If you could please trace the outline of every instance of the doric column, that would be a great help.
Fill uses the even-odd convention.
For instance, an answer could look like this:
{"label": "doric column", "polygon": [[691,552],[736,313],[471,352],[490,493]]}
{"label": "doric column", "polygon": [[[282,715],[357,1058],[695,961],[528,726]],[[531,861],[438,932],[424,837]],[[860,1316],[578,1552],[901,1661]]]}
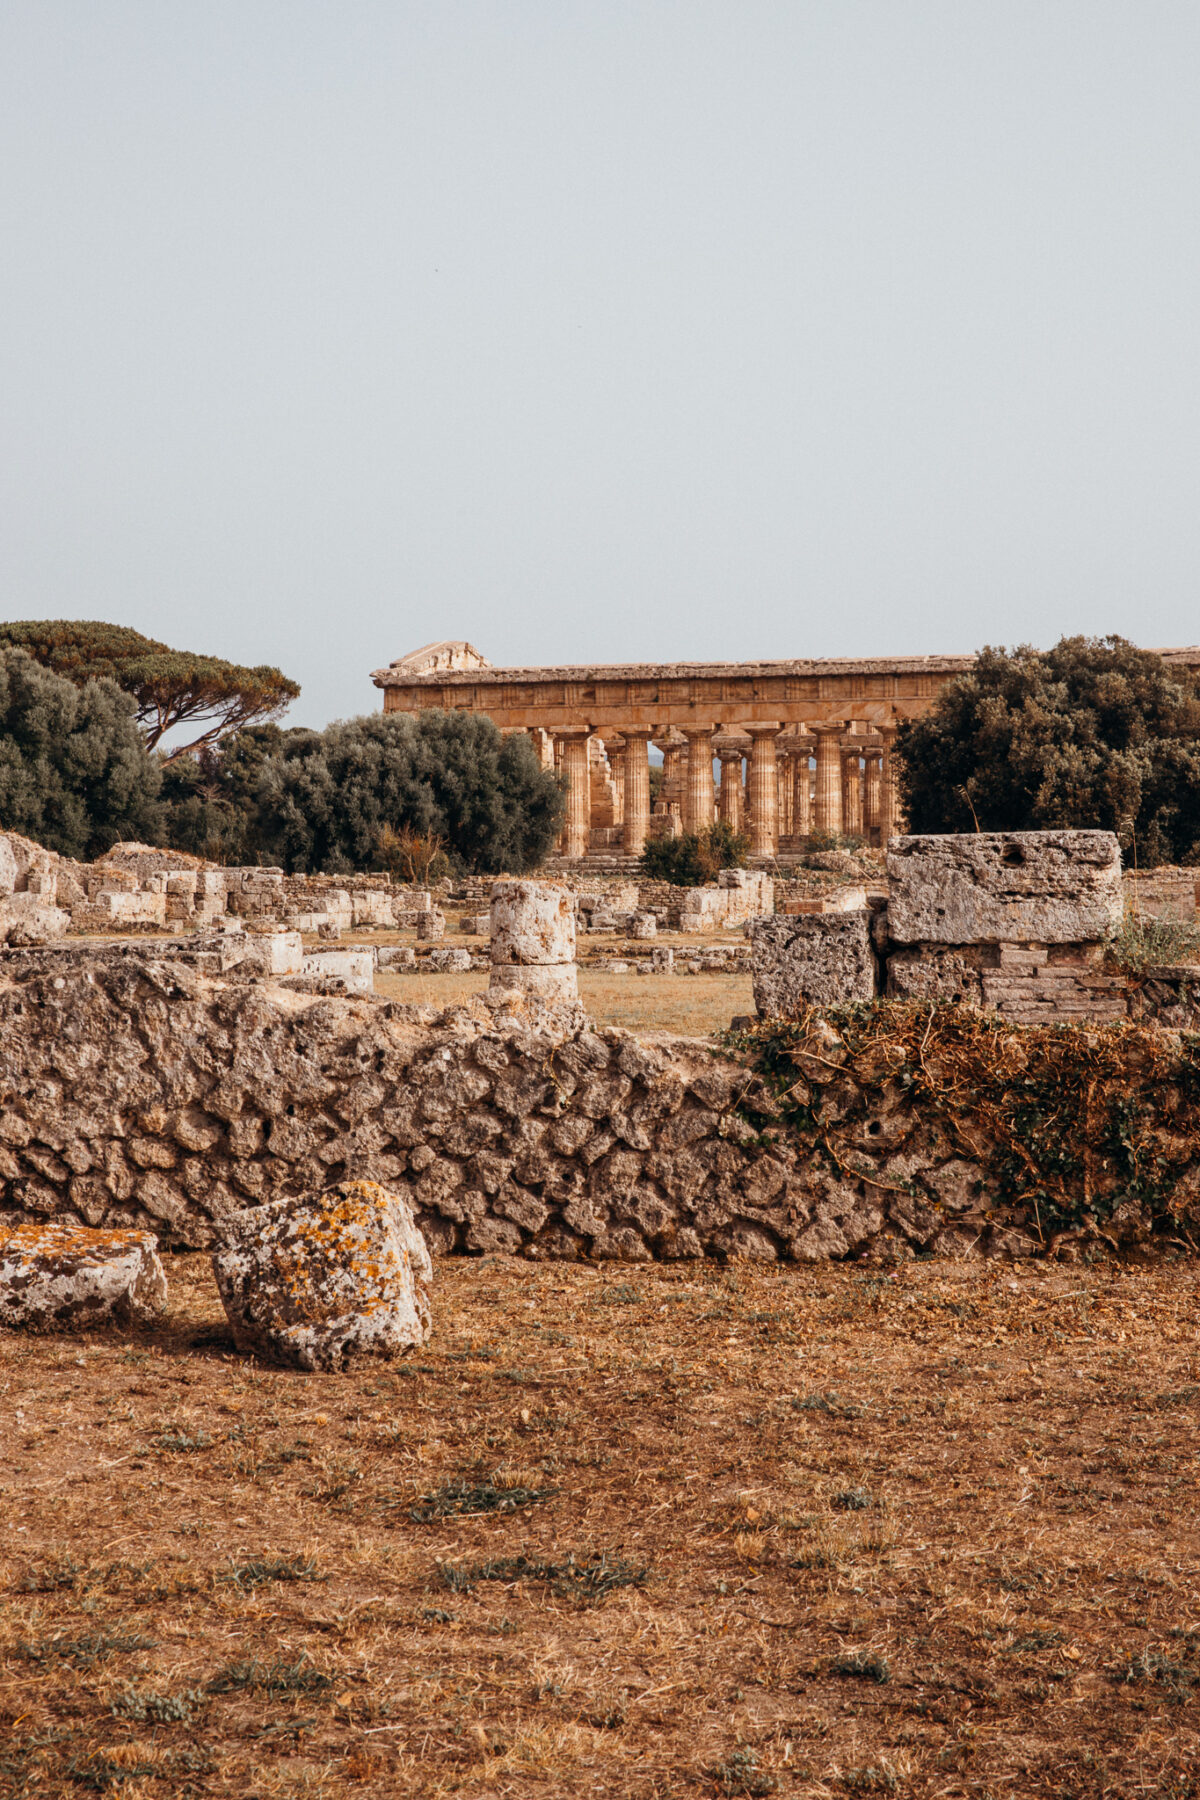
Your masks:
{"label": "doric column", "polygon": [[561,746],[561,768],[568,781],[566,820],[562,840],[562,854],[569,859],[582,859],[587,853],[590,842],[591,803],[589,754],[588,747],[590,733],[584,728],[556,732],[556,743]]}
{"label": "doric column", "polygon": [[879,734],[883,741],[881,758],[880,801],[880,815],[879,822],[881,846],[886,849],[890,837],[898,833],[900,808],[896,786],[892,752],[897,733],[895,727],[879,727]]}
{"label": "doric column", "polygon": [[602,739],[608,761],[613,797],[613,827],[623,827],[624,815],[624,790],[625,748],[623,736],[610,733]]}
{"label": "doric column", "polygon": [[682,814],[682,791],[680,763],[682,759],[683,740],[671,727],[666,734],[654,741],[663,754],[663,773],[662,796],[665,810],[677,818]]}
{"label": "doric column", "polygon": [[777,848],[777,783],[775,739],[779,731],[779,725],[756,725],[747,727],[752,741],[750,758],[749,799],[752,850],[755,855],[774,856]]}
{"label": "doric column", "polygon": [[801,739],[798,743],[793,765],[793,835],[802,838],[808,837],[812,830],[811,807],[811,773],[809,764],[812,747],[807,740]]}
{"label": "doric column", "polygon": [[827,721],[817,724],[810,723],[809,729],[816,738],[816,779],[814,827],[816,831],[836,835],[842,831],[842,768],[840,739],[845,729],[844,721]]}
{"label": "doric column", "polygon": [[743,823],[742,763],[743,746],[726,738],[717,742],[715,746],[721,764],[720,783],[718,797],[718,817],[735,835],[741,831]]}
{"label": "doric column", "polygon": [[858,747],[843,750],[843,830],[849,836],[861,837],[863,830],[861,773]]}
{"label": "doric column", "polygon": [[650,802],[648,743],[652,735],[652,728],[631,727],[624,730],[623,780],[624,800],[623,847],[626,854],[640,856],[644,849],[649,828]]}
{"label": "doric column", "polygon": [[687,832],[698,834],[708,830],[712,826],[714,815],[713,759],[712,728],[689,729],[685,733],[688,743],[687,785],[684,818],[684,827]]}
{"label": "doric column", "polygon": [[868,748],[865,753],[864,818],[864,832],[870,843],[879,842],[881,791],[881,752],[876,748]]}
{"label": "doric column", "polygon": [[793,753],[791,739],[784,739],[776,748],[777,772],[777,834],[780,839],[788,837],[791,832],[793,766]]}

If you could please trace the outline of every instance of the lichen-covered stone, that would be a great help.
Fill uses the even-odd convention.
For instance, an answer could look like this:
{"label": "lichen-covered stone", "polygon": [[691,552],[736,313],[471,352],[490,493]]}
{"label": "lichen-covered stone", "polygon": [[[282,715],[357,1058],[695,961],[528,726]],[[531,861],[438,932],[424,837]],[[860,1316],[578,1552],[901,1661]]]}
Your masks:
{"label": "lichen-covered stone", "polygon": [[872,998],[875,988],[875,964],[870,941],[869,914],[865,910],[810,916],[778,916],[754,921],[751,930],[753,986],[756,1008],[763,1017],[794,1018],[811,1006],[838,1005]]}
{"label": "lichen-covered stone", "polygon": [[97,1230],[49,1223],[21,1223],[11,1230],[0,1224],[0,1325],[41,1329],[71,1329],[109,1323],[128,1324],[151,1319],[166,1306],[167,1286],[154,1235],[145,1232]]}
{"label": "lichen-covered stone", "polygon": [[545,882],[515,881],[498,884],[493,890],[490,917],[490,952],[493,965],[559,965],[575,963],[576,941],[574,897],[566,887]]}
{"label": "lichen-covered stone", "polygon": [[1115,835],[1102,830],[1059,831],[906,836],[890,839],[887,860],[889,878],[888,931],[897,944],[1083,943],[1100,941],[1121,922],[1123,907],[1120,849]]}
{"label": "lichen-covered stone", "polygon": [[370,1181],[350,1181],[322,1193],[281,1200],[237,1215],[226,1228],[226,1243],[212,1255],[215,1277],[235,1341],[241,1351],[308,1370],[340,1370],[363,1356],[392,1356],[427,1339],[432,1322],[427,1289],[433,1277],[430,1256],[407,1199]]}

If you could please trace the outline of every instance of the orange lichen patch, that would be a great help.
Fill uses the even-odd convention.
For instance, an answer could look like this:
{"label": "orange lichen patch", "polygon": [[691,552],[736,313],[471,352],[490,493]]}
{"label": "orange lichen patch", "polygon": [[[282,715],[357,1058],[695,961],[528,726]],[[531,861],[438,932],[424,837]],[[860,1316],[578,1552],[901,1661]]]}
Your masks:
{"label": "orange lichen patch", "polygon": [[22,1222],[7,1228],[0,1223],[0,1255],[33,1258],[49,1255],[95,1257],[113,1250],[122,1250],[141,1245],[153,1245],[156,1241],[151,1234],[143,1232],[96,1229],[37,1222]]}

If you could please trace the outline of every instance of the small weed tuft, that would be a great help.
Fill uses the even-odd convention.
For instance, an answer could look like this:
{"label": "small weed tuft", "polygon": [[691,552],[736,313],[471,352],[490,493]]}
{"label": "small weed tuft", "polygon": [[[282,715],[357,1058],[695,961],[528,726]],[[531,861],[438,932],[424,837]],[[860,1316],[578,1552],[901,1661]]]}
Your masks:
{"label": "small weed tuft", "polygon": [[833,1659],[830,1665],[830,1673],[840,1677],[866,1679],[881,1685],[890,1681],[890,1667],[886,1659],[880,1654],[866,1651],[844,1653]]}
{"label": "small weed tuft", "polygon": [[639,1568],[619,1558],[610,1559],[607,1551],[578,1560],[573,1552],[559,1563],[539,1561],[522,1555],[469,1566],[444,1564],[440,1571],[442,1579],[452,1592],[465,1593],[479,1582],[496,1581],[504,1582],[537,1581],[548,1583],[554,1593],[577,1600],[586,1605],[596,1604],[620,1588],[644,1585],[650,1573],[649,1566]]}
{"label": "small weed tuft", "polygon": [[874,1498],[868,1490],[861,1488],[850,1488],[834,1493],[831,1503],[835,1509],[843,1511],[858,1511],[867,1510],[875,1504]]}
{"label": "small weed tuft", "polygon": [[136,1634],[111,1636],[102,1633],[84,1635],[74,1639],[61,1636],[32,1643],[19,1641],[14,1653],[22,1660],[34,1663],[61,1661],[77,1668],[87,1668],[115,1653],[129,1653],[156,1648],[156,1640]]}
{"label": "small weed tuft", "polygon": [[280,1658],[269,1664],[253,1660],[232,1663],[219,1671],[206,1685],[207,1694],[223,1694],[238,1691],[261,1691],[273,1695],[288,1693],[316,1693],[325,1691],[334,1685],[332,1678],[322,1673],[304,1656],[292,1664]]}
{"label": "small weed tuft", "polygon": [[722,1794],[733,1796],[761,1797],[773,1794],[778,1790],[777,1778],[759,1769],[757,1752],[751,1746],[741,1746],[730,1754],[728,1758],[714,1767],[712,1774]]}
{"label": "small weed tuft", "polygon": [[409,1508],[408,1517],[418,1523],[427,1523],[450,1516],[473,1516],[491,1513],[509,1513],[546,1500],[561,1491],[556,1487],[536,1488],[527,1486],[499,1487],[492,1481],[473,1484],[462,1479],[448,1483],[434,1492],[422,1496],[420,1504]]}
{"label": "small weed tuft", "polygon": [[110,1711],[115,1716],[139,1723],[169,1724],[174,1723],[190,1723],[196,1713],[206,1702],[206,1693],[200,1689],[185,1689],[173,1695],[147,1690],[137,1690],[130,1684],[119,1697],[110,1703]]}
{"label": "small weed tuft", "polygon": [[292,1582],[316,1582],[328,1580],[328,1576],[318,1573],[314,1559],[286,1558],[254,1558],[242,1563],[233,1563],[221,1579],[244,1592],[277,1581]]}
{"label": "small weed tuft", "polygon": [[192,1435],[180,1429],[158,1432],[151,1440],[152,1446],[162,1452],[174,1454],[189,1454],[211,1448],[213,1441],[210,1435],[201,1430]]}

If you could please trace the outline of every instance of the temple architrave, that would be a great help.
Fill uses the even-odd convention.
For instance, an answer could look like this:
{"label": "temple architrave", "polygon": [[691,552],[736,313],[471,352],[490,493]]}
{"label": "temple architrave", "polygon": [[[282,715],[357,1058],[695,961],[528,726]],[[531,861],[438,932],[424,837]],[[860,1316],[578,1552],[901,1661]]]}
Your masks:
{"label": "temple architrave", "polygon": [[[724,664],[702,663],[496,668],[465,641],[444,641],[426,646],[371,674],[389,713],[435,709],[480,712],[504,732],[528,732],[545,766],[557,768],[568,777],[567,815],[560,848],[563,859],[613,865],[640,856],[648,838],[700,830],[718,818],[749,834],[756,860],[796,851],[814,832],[853,836],[880,845],[903,827],[891,762],[898,724],[927,711],[944,685],[973,666],[972,655],[853,660],[821,659]],[[1159,651],[1166,661],[1200,668],[1200,648]],[[652,811],[649,746],[662,751],[662,778]]]}

